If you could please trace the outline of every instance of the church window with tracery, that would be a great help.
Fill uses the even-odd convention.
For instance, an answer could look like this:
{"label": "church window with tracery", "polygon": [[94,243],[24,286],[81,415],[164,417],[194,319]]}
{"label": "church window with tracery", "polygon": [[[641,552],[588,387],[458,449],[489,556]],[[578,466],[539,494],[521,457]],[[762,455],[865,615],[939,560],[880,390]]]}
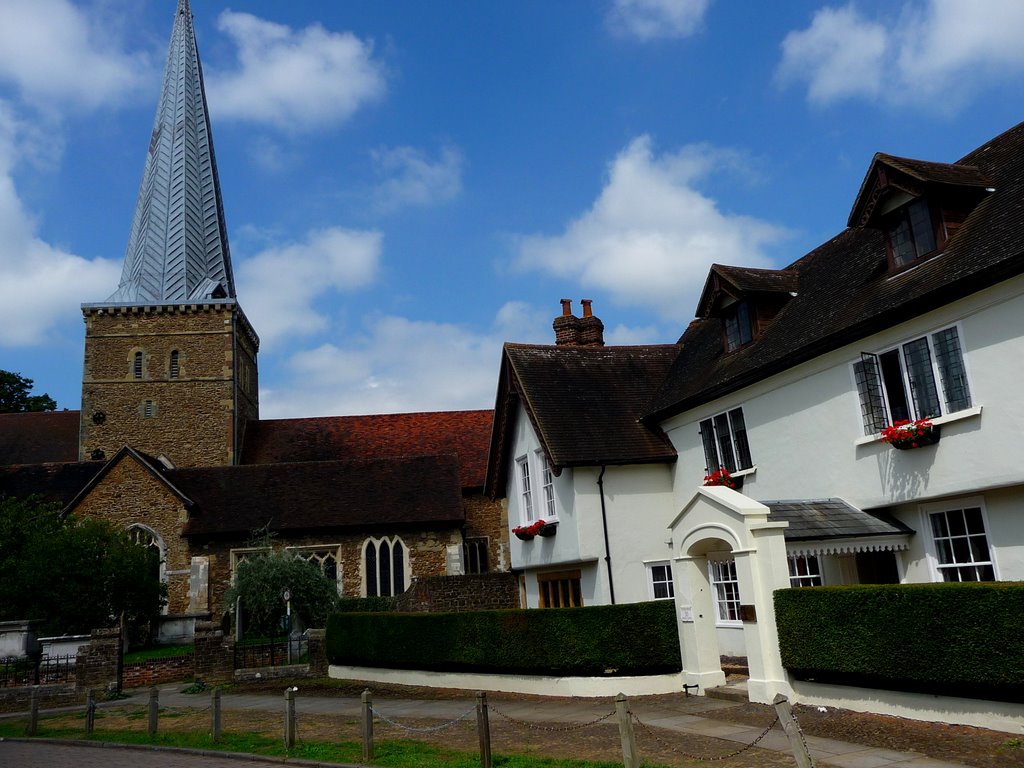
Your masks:
{"label": "church window with tracery", "polygon": [[287,550],[299,558],[316,565],[327,578],[336,582],[339,594],[342,590],[342,572],[340,564],[340,545],[314,545],[301,547],[288,547]]}
{"label": "church window with tracery", "polygon": [[365,593],[367,597],[399,595],[408,588],[406,559],[408,551],[399,537],[381,539],[368,539],[364,545],[364,578]]}

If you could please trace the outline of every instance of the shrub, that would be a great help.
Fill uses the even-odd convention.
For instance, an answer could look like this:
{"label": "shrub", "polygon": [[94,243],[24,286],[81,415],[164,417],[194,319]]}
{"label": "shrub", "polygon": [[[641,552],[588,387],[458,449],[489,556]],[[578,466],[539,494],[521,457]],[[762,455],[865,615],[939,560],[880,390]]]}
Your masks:
{"label": "shrub", "polygon": [[1024,614],[1024,584],[991,582],[829,587],[779,590],[774,594],[782,663],[796,678],[894,689],[1002,699],[1009,697],[1024,698],[1024,643],[1020,643],[1020,616]]}
{"label": "shrub", "polygon": [[564,609],[483,611],[452,613],[351,613],[331,615],[327,630],[327,657],[332,664],[442,671],[466,671],[583,676],[609,674],[632,675],[679,671],[681,663],[673,601],[655,601],[644,603]]}

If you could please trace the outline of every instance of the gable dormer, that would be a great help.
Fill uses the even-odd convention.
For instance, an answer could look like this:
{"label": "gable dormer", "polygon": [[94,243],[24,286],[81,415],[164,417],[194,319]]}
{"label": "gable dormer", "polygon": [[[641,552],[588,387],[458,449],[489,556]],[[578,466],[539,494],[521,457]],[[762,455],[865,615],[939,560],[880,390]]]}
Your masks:
{"label": "gable dormer", "polygon": [[760,336],[797,290],[798,280],[796,271],[790,270],[773,270],[736,267],[714,264],[711,268],[698,305],[697,318],[718,318],[722,323],[724,349],[729,352],[739,349],[753,342]]}
{"label": "gable dormer", "polygon": [[942,252],[957,230],[977,204],[993,189],[992,183],[977,167],[968,165],[935,163],[876,153],[862,184],[848,221],[849,227],[881,229],[885,237],[886,255],[890,272],[900,271]]}

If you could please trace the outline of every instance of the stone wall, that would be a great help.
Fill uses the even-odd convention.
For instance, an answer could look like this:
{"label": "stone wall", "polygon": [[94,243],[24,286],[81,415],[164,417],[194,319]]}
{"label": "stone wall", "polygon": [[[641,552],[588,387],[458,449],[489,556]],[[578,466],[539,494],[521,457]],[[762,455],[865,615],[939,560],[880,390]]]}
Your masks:
{"label": "stone wall", "polygon": [[135,524],[145,525],[160,536],[165,547],[164,564],[168,587],[168,613],[186,613],[189,608],[189,579],[191,560],[187,541],[180,536],[181,527],[186,520],[187,513],[180,499],[176,496],[146,468],[133,458],[126,456],[123,460],[114,465],[72,511],[77,516],[106,520],[119,529],[124,530]]}
{"label": "stone wall", "polygon": [[196,628],[194,660],[194,677],[205,682],[223,682],[232,680],[234,676],[234,638],[225,636],[219,624],[210,622],[198,624]]}
{"label": "stone wall", "polygon": [[463,504],[466,514],[465,537],[486,537],[488,541],[488,570],[492,572],[509,570],[510,560],[508,542],[509,530],[506,505],[500,500],[491,500],[480,492],[466,492],[463,496]]}
{"label": "stone wall", "polygon": [[74,682],[65,684],[58,684],[9,688],[0,688],[0,712],[24,712],[30,708],[32,693],[35,692],[39,705],[39,709],[43,709],[72,706],[84,700],[84,691],[80,694]]}
{"label": "stone wall", "polygon": [[90,644],[80,650],[76,659],[76,686],[80,692],[90,689],[109,690],[121,690],[122,686],[121,678],[123,651],[121,632],[118,628],[92,630]]}
{"label": "stone wall", "polygon": [[520,604],[517,576],[507,572],[460,576],[444,576],[418,579],[407,592],[398,598],[395,610],[407,612],[451,612],[519,608]]}
{"label": "stone wall", "polygon": [[[109,459],[125,444],[155,455],[165,454],[178,466],[215,466],[233,463],[239,419],[258,413],[255,398],[255,344],[248,335],[248,324],[234,304],[89,308],[85,310],[86,329],[80,458],[89,460],[98,449]],[[178,351],[178,377],[170,378],[171,351]],[[142,353],[142,377],[136,378],[133,368],[136,353]],[[239,367],[245,367],[246,389],[238,391]],[[152,401],[152,413],[144,413],[144,402]],[[239,335],[247,336],[245,341],[236,343]]]}

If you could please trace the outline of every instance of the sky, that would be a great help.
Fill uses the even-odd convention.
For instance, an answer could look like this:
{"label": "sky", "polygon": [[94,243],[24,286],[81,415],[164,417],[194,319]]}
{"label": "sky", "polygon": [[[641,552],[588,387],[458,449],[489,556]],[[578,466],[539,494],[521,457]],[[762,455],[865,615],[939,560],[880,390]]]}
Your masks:
{"label": "sky", "polygon": [[[592,299],[609,344],[674,343],[691,319],[711,263],[782,268],[842,230],[874,152],[950,163],[1024,119],[1024,4],[1016,0],[939,0],[751,3],[722,0],[436,0],[192,0],[240,305],[260,335],[260,415],[277,418],[493,407],[503,342],[553,343],[552,323],[562,298]],[[0,368],[21,373],[68,410],[80,407],[84,329],[80,304],[104,301],[118,283],[162,78],[176,0],[0,0]]]}

